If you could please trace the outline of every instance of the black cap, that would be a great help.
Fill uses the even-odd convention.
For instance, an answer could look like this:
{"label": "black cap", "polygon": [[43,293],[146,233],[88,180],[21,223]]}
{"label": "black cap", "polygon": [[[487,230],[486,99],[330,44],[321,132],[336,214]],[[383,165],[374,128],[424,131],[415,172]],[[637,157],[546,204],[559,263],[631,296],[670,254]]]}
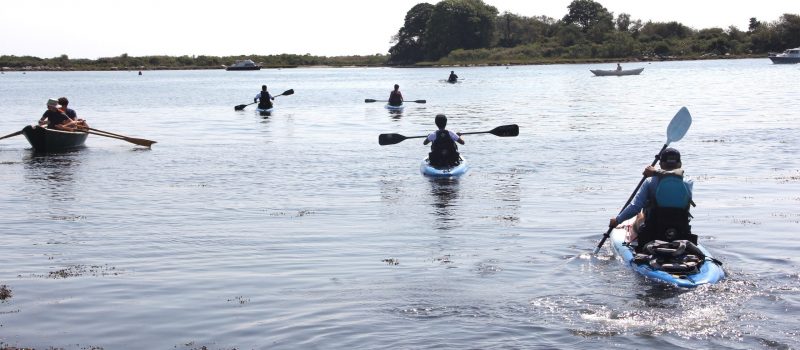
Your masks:
{"label": "black cap", "polygon": [[666,148],[659,156],[660,162],[665,164],[672,165],[677,165],[681,163],[680,155],[679,151],[673,148]]}

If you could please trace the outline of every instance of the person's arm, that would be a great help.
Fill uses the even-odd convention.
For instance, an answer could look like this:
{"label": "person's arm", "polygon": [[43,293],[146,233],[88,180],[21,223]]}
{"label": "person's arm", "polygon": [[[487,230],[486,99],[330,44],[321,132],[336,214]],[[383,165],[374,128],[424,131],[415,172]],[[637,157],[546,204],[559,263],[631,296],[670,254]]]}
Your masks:
{"label": "person's arm", "polygon": [[38,124],[41,126],[47,124],[47,112],[45,112],[39,120]]}
{"label": "person's arm", "polygon": [[435,137],[435,133],[431,133],[433,134],[429,134],[427,138],[423,141],[423,145],[427,145],[432,142],[434,137]]}
{"label": "person's arm", "polygon": [[254,103],[259,101],[260,99],[260,94],[261,96],[260,91],[254,98]]}
{"label": "person's arm", "polygon": [[642,185],[629,205],[620,212],[620,214],[610,220],[609,227],[615,227],[626,220],[627,220],[639,213],[645,205],[647,203],[649,190],[652,182],[648,177]]}
{"label": "person's arm", "polygon": [[451,136],[452,139],[456,142],[462,145],[466,144],[465,143],[463,139],[461,138],[460,133],[456,133],[450,132]]}

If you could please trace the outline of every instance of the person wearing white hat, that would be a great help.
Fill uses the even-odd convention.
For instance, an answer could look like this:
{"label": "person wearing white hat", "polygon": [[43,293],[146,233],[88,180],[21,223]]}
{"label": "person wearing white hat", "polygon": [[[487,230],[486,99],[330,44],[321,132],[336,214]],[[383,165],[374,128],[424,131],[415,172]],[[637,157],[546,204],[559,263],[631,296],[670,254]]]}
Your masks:
{"label": "person wearing white hat", "polygon": [[39,126],[47,125],[48,128],[59,129],[61,130],[72,131],[77,127],[77,121],[74,121],[62,111],[63,106],[59,104],[57,99],[50,98],[47,102],[47,111],[45,111],[39,121]]}

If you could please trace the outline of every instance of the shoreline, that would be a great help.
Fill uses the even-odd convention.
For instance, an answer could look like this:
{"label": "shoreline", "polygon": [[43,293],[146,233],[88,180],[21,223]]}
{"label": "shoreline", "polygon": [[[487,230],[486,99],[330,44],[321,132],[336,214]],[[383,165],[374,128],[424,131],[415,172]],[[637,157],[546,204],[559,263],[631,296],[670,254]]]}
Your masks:
{"label": "shoreline", "polygon": [[[392,65],[388,64],[378,65],[371,64],[359,65],[350,64],[346,65],[321,65],[317,64],[309,65],[281,65],[263,66],[261,70],[301,68],[432,68],[455,67],[481,67],[504,66],[548,65],[565,64],[590,64],[651,62],[708,60],[723,59],[741,59],[768,58],[767,56],[752,54],[745,55],[706,55],[698,57],[680,56],[621,58],[612,59],[608,58],[543,59],[527,60],[510,60],[502,62],[421,62],[411,65]],[[148,71],[171,70],[225,70],[225,66],[150,66],[128,67],[82,67],[78,68],[55,66],[57,67],[41,66],[28,66],[24,67],[0,67],[0,72],[36,72],[59,71]]]}

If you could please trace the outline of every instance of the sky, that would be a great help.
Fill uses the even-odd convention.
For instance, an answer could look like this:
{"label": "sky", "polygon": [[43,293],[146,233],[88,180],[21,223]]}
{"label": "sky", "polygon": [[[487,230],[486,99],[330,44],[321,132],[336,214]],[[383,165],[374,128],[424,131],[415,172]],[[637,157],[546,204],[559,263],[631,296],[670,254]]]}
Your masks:
{"label": "sky", "polygon": [[[13,0],[0,3],[0,55],[33,56],[44,58],[58,57],[65,54],[71,58],[87,58],[114,57],[125,53],[132,56],[167,55],[173,56],[190,55],[232,56],[237,55],[307,54],[329,56],[385,54],[391,45],[391,38],[403,24],[406,12],[423,0],[242,0],[223,2],[172,0],[138,0],[129,2],[106,0]],[[633,20],[665,22],[676,21],[696,29],[734,26],[747,31],[750,17],[754,17],[763,22],[774,22],[784,13],[800,14],[800,0],[595,0],[615,15],[628,12]],[[500,13],[507,12],[529,17],[543,15],[559,19],[565,15],[572,0],[483,0],[487,4],[496,7]]]}

